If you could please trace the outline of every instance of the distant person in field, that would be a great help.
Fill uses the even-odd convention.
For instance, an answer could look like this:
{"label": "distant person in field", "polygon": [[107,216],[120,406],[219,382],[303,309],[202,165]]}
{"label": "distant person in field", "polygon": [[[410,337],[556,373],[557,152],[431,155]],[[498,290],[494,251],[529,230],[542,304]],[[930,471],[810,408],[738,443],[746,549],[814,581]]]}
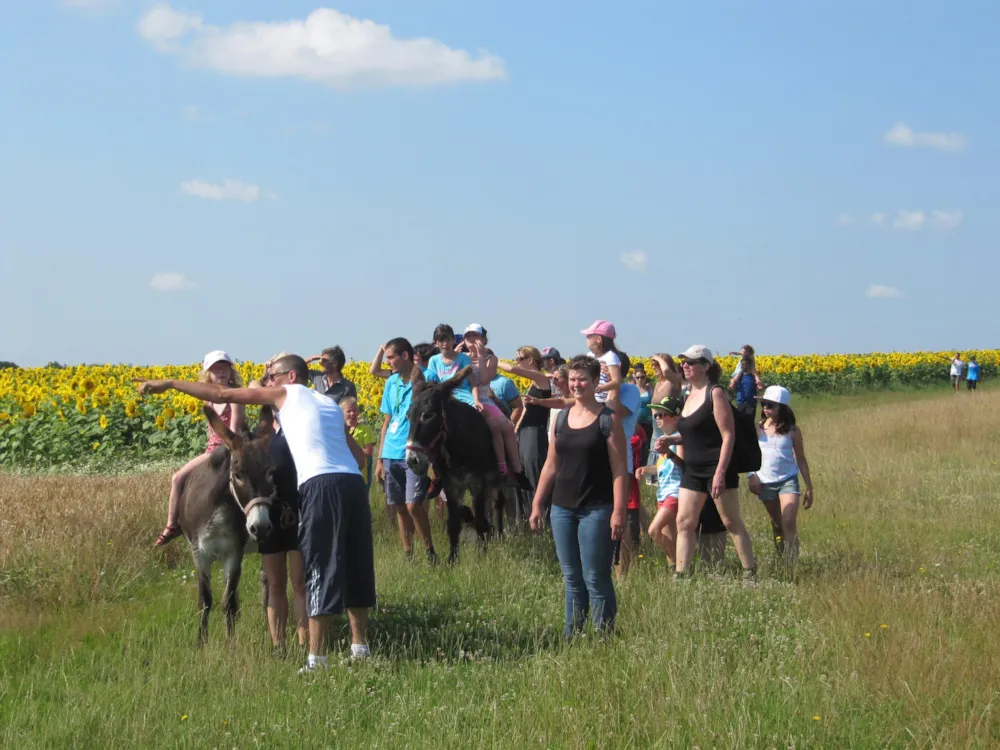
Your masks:
{"label": "distant person in field", "polygon": [[430,383],[438,379],[431,371],[418,368],[413,362],[413,348],[407,339],[400,337],[391,340],[380,348],[393,373],[385,384],[380,409],[384,416],[380,439],[380,448],[375,468],[375,480],[384,483],[386,503],[395,507],[400,538],[404,553],[409,560],[413,557],[413,537],[415,532],[423,540],[428,562],[436,564],[438,557],[433,544],[427,509],[425,504],[429,483],[428,477],[416,474],[406,463],[406,445],[410,431],[409,412],[412,401],[414,374],[418,372]]}
{"label": "distant person in field", "polygon": [[[183,533],[178,522],[181,494],[184,484],[194,469],[207,461],[214,450],[224,443],[208,426],[207,446],[203,453],[189,461],[172,476],[168,505],[168,514],[166,526],[155,541],[155,547],[161,547]],[[239,374],[233,366],[233,360],[225,351],[217,350],[205,354],[200,378],[202,382],[215,384],[230,388],[236,388],[242,386]],[[243,404],[211,403],[211,408],[215,410],[225,424],[235,433],[246,429],[245,412]]]}
{"label": "distant person in field", "polygon": [[735,401],[737,410],[749,416],[751,420],[756,420],[757,395],[763,388],[763,384],[757,369],[754,348],[748,344],[743,346],[740,353],[730,353],[741,357],[732,375],[729,387],[735,394]]}
{"label": "distant person in field", "polygon": [[299,494],[298,540],[305,571],[307,613],[309,617],[309,656],[300,674],[326,670],[328,643],[334,617],[347,609],[352,639],[351,658],[357,660],[369,657],[367,641],[368,611],[375,603],[375,579],[370,507],[360,469],[366,457],[348,432],[340,405],[309,387],[310,375],[304,359],[292,354],[275,360],[268,370],[268,385],[260,388],[227,388],[215,383],[201,383],[173,380],[139,382],[140,394],[157,394],[173,389],[207,402],[277,407],[278,419],[295,463]]}
{"label": "distant person in field", "polygon": [[600,374],[599,363],[589,356],[577,356],[569,364],[569,389],[574,405],[562,411],[556,421],[555,438],[549,445],[549,451],[533,501],[530,525],[535,532],[543,529],[546,497],[552,492],[551,528],[565,584],[565,638],[571,638],[584,627],[588,614],[592,612],[594,627],[603,632],[612,630],[618,609],[612,574],[615,542],[625,533],[628,496],[625,434],[619,416],[594,397]]}
{"label": "distant person in field", "polygon": [[612,408],[616,410],[620,390],[623,380],[622,364],[619,352],[615,344],[616,334],[615,326],[610,321],[598,320],[580,332],[587,338],[587,344],[592,356],[598,359],[605,367],[601,372],[600,379],[596,394],[597,400],[601,403],[610,403]]}
{"label": "distant person in field", "polygon": [[967,390],[971,392],[976,390],[979,379],[980,366],[975,355],[970,355],[967,370]]}
{"label": "distant person in field", "polygon": [[960,352],[956,352],[954,357],[951,361],[950,370],[950,375],[952,387],[955,393],[959,393],[961,381],[965,370],[965,362],[962,360]]}
{"label": "distant person in field", "polygon": [[677,555],[676,574],[679,578],[686,573],[694,552],[696,530],[702,508],[707,501],[714,502],[733,542],[747,578],[752,579],[756,577],[756,565],[751,540],[740,514],[737,471],[730,466],[736,439],[733,413],[724,389],[718,385],[721,369],[708,347],[695,344],[679,356],[689,389],[676,427],[682,438],[685,467],[682,475],[677,523]]}
{"label": "distant person in field", "polygon": [[357,390],[355,384],[342,375],[342,370],[346,363],[346,358],[341,346],[335,346],[323,350],[320,355],[315,355],[306,359],[307,364],[319,361],[321,365],[321,371],[310,370],[310,375],[313,386],[316,391],[331,398],[338,404],[345,397],[357,398]]}
{"label": "distant person in field", "polygon": [[[762,461],[760,470],[749,475],[748,480],[749,490],[761,500],[771,520],[776,548],[789,564],[796,564],[799,554],[799,538],[797,528],[797,518],[800,502],[804,510],[813,506],[813,489],[801,431],[796,425],[794,413],[790,407],[790,392],[783,387],[775,385],[766,389],[761,400],[764,419],[757,425],[758,442],[761,450]],[[800,491],[799,473],[805,482],[805,492]]]}

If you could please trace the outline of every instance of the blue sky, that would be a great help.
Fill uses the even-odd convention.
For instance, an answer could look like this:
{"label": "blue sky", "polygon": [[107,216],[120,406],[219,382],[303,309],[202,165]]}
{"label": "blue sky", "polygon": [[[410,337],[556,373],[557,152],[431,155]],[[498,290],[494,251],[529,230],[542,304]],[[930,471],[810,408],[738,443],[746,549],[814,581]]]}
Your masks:
{"label": "blue sky", "polygon": [[128,0],[5,0],[0,6],[0,262],[6,313],[0,326],[0,358],[28,365],[60,362],[194,362],[212,348],[257,361],[283,348],[307,354],[339,342],[353,359],[369,359],[379,343],[398,334],[425,341],[437,322],[482,322],[501,356],[526,343],[582,351],[580,330],[596,318],[612,319],[628,352],[679,351],[696,342],[727,351],[749,341],[766,354],[993,347],[996,312],[1000,98],[1000,4],[992,2],[841,1],[564,3],[512,0],[360,0],[323,7],[298,0],[178,0],[158,4]]}

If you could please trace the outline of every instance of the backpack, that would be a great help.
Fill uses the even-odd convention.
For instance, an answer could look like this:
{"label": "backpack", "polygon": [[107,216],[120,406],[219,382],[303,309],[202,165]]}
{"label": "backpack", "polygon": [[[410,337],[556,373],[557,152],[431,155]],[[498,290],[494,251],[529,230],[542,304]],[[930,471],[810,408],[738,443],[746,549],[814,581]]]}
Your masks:
{"label": "backpack", "polygon": [[[761,468],[762,458],[755,425],[752,416],[736,409],[732,402],[727,400],[733,417],[735,438],[733,451],[728,468],[740,473],[756,472]],[[713,390],[722,386],[713,385],[705,396],[710,400],[710,412],[714,407]]]}
{"label": "backpack", "polygon": [[[610,437],[612,429],[612,410],[604,406],[599,414],[598,419],[600,429],[605,438]],[[559,411],[553,432],[557,438],[566,424],[568,419],[569,408],[568,407]]]}

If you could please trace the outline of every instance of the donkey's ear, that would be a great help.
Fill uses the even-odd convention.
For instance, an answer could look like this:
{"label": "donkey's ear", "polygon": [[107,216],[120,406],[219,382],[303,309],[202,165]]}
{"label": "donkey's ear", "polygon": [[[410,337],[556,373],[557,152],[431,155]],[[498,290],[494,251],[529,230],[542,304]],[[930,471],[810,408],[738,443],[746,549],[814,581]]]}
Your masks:
{"label": "donkey's ear", "polygon": [[412,396],[416,396],[423,390],[426,385],[426,380],[420,367],[414,367],[411,377]]}
{"label": "donkey's ear", "polygon": [[236,434],[226,426],[215,410],[207,404],[202,408],[210,426],[213,431],[231,451],[238,449],[242,443],[242,438]]}
{"label": "donkey's ear", "polygon": [[471,374],[473,370],[472,366],[467,366],[442,384],[445,390],[450,392],[460,386]]}

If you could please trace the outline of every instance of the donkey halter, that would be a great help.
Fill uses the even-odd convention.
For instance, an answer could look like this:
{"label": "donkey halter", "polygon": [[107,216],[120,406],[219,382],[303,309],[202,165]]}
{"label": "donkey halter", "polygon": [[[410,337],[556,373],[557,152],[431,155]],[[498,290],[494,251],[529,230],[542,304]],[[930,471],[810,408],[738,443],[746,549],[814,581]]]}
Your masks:
{"label": "donkey halter", "polygon": [[441,445],[448,436],[448,427],[446,417],[442,410],[441,418],[442,424],[440,429],[433,439],[425,446],[418,446],[408,442],[406,448],[414,452],[427,455],[433,465]]}
{"label": "donkey halter", "polygon": [[271,503],[271,499],[262,497],[256,498],[251,501],[244,506],[241,505],[239,496],[236,490],[232,475],[230,474],[229,486],[231,494],[233,498],[247,516],[256,508],[260,506],[270,507]]}

